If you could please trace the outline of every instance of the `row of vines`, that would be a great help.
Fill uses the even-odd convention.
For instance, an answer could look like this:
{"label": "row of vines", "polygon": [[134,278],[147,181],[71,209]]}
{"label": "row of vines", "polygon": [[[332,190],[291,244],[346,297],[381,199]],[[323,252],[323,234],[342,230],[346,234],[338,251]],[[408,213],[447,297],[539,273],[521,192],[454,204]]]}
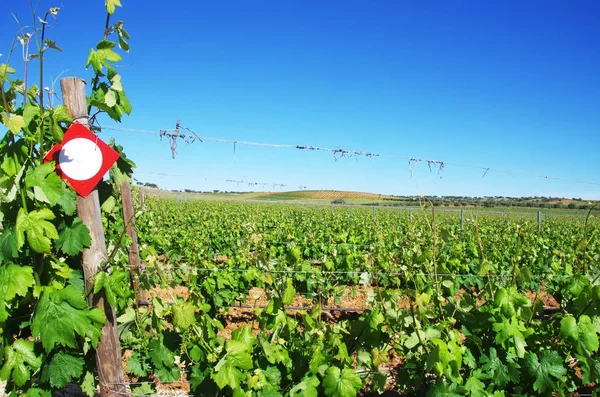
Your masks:
{"label": "row of vines", "polygon": [[[468,218],[461,231],[456,215],[441,215],[429,210],[416,212],[413,220],[396,211],[379,210],[375,223],[370,209],[327,208],[251,203],[157,200],[146,200],[146,207],[137,219],[145,268],[146,288],[153,290],[152,309],[131,310],[120,318],[124,348],[131,352],[126,366],[130,375],[140,382],[158,374],[162,381],[187,380],[193,395],[302,395],[353,396],[359,393],[392,390],[409,395],[470,396],[539,395],[567,395],[585,386],[592,387],[599,381],[598,336],[600,329],[600,245],[597,238],[600,227],[597,218],[552,220],[538,233],[536,219],[487,215]],[[366,294],[366,308],[349,316],[324,316],[322,306],[356,290]],[[248,322],[233,325],[233,332],[223,334],[223,327],[231,329],[231,308],[247,300],[249,290],[258,287],[267,295],[266,305],[256,306]],[[299,293],[311,304],[304,311],[287,310]],[[140,391],[151,392],[152,383],[146,383]],[[181,285],[188,293],[177,294]]]}

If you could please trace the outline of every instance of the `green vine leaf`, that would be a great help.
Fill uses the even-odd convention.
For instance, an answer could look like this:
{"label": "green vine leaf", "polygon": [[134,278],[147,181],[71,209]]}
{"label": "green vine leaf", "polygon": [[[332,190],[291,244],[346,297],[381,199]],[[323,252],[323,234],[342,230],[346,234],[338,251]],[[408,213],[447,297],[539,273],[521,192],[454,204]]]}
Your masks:
{"label": "green vine leaf", "polygon": [[6,79],[6,75],[9,74],[13,74],[17,71],[6,64],[0,64],[0,82],[4,81]]}
{"label": "green vine leaf", "polygon": [[92,49],[91,50],[86,63],[86,69],[91,65],[96,75],[102,75],[102,67],[103,65],[109,68],[114,68],[109,64],[122,60],[121,56],[113,50],[115,43],[107,40],[102,40],[104,41],[99,42],[96,50]]}
{"label": "green vine leaf", "polygon": [[496,343],[501,344],[508,349],[514,349],[516,354],[519,358],[523,358],[525,354],[525,348],[527,345],[525,339],[534,331],[529,328],[526,328],[522,321],[521,321],[515,316],[513,316],[509,319],[503,318],[501,323],[495,323],[491,326],[497,334],[495,339]]}
{"label": "green vine leaf", "polygon": [[44,42],[47,47],[58,51],[62,53],[62,49],[57,45],[55,41],[47,39],[45,39]]}
{"label": "green vine leaf", "polygon": [[9,129],[9,131],[15,135],[16,135],[26,126],[23,116],[11,114],[2,113],[2,121],[5,126]]}
{"label": "green vine leaf", "polygon": [[39,336],[45,349],[48,353],[57,345],[76,347],[76,335],[90,337],[93,347],[97,345],[105,318],[103,312],[96,308],[90,310],[81,292],[70,285],[61,290],[44,292],[38,303],[32,322],[32,333],[35,337]]}
{"label": "green vine leaf", "polygon": [[241,381],[245,377],[241,370],[250,370],[252,367],[252,358],[250,354],[252,347],[250,344],[237,340],[230,340],[226,342],[226,353],[217,364],[211,376],[220,389],[230,386],[234,390],[238,389]]}
{"label": "green vine leaf", "polygon": [[93,70],[96,75],[101,75],[102,71],[102,64],[98,56],[97,52],[93,49],[91,49],[86,62],[86,69],[90,66],[92,66]]}
{"label": "green vine leaf", "polygon": [[222,389],[228,386],[234,390],[238,389],[240,384],[241,380],[245,378],[242,372],[237,368],[233,366],[229,365],[225,365],[215,372],[210,375],[220,389]]}
{"label": "green vine leaf", "polygon": [[12,373],[12,379],[17,387],[22,387],[30,378],[32,373],[38,370],[41,365],[41,360],[34,354],[34,343],[27,340],[17,339],[13,344],[5,348],[5,360],[4,365],[0,371],[0,379],[9,379]]}
{"label": "green vine leaf", "polygon": [[72,190],[68,188],[65,188],[61,197],[57,203],[66,215],[71,216],[75,213],[77,208],[76,199],[76,193]]}
{"label": "green vine leaf", "polygon": [[119,105],[123,112],[128,115],[132,113],[132,107],[127,97],[126,96],[124,91],[118,91]]}
{"label": "green vine leaf", "polygon": [[176,304],[172,306],[173,316],[173,322],[175,326],[182,330],[186,330],[187,329],[196,322],[195,315],[195,310],[194,305],[190,302],[181,302]]}
{"label": "green vine leaf", "polygon": [[95,391],[95,381],[94,376],[91,372],[87,371],[85,376],[81,385],[81,390],[85,393],[90,397],[94,397]]}
{"label": "green vine leaf", "polygon": [[104,98],[106,106],[111,107],[111,108],[115,106],[117,102],[117,96],[116,91],[110,90],[110,91],[106,93]]}
{"label": "green vine leaf", "polygon": [[64,134],[63,129],[60,123],[64,123],[69,124],[73,122],[72,118],[69,116],[65,107],[60,105],[50,111],[49,115],[51,122],[51,131],[54,139],[58,142],[62,141]]}
{"label": "green vine leaf", "polygon": [[52,395],[51,391],[46,390],[38,388],[31,388],[26,392],[25,396],[28,397],[52,397]]}
{"label": "green vine leaf", "polygon": [[174,356],[171,351],[167,348],[158,340],[152,340],[149,344],[149,356],[154,366],[159,367],[171,366],[174,362]]}
{"label": "green vine leaf", "polygon": [[29,266],[21,266],[13,264],[8,265],[8,266],[0,268],[0,296],[2,297],[2,301],[10,301],[16,296],[26,296],[27,292],[35,283],[33,275],[33,268]]}
{"label": "green vine leaf", "polygon": [[110,170],[110,177],[117,186],[121,186],[124,181],[131,182],[131,176],[136,165],[132,160],[127,157],[123,150],[122,146],[116,144],[112,138],[109,142],[109,146],[119,153],[120,156],[117,160],[112,166]]}
{"label": "green vine leaf", "polygon": [[431,390],[428,395],[438,397],[460,397],[464,396],[464,388],[461,386],[454,383],[449,384],[445,382],[439,381]]}
{"label": "green vine leaf", "polygon": [[121,75],[117,74],[110,79],[111,83],[111,87],[110,89],[114,91],[123,91],[123,88],[121,80]]}
{"label": "green vine leaf", "polygon": [[542,393],[549,391],[557,390],[557,385],[556,381],[562,381],[562,378],[567,372],[560,357],[556,351],[550,351],[546,350],[541,352],[539,359],[536,354],[528,353],[525,357],[525,367],[529,373],[535,380],[533,387],[535,391]]}
{"label": "green vine leaf", "polygon": [[119,39],[119,46],[123,51],[128,52],[130,48],[128,42],[126,41],[131,39],[128,33],[124,28],[124,22],[122,21],[118,21],[114,26],[114,28],[118,35]]}
{"label": "green vine leaf", "polygon": [[37,117],[39,117],[40,113],[39,106],[33,103],[30,102],[25,105],[23,113],[24,121],[26,126],[30,126],[30,123]]}
{"label": "green vine leaf", "polygon": [[290,397],[318,397],[318,392],[317,388],[320,383],[316,376],[313,376],[304,380],[295,386],[290,390]]}
{"label": "green vine leaf", "polygon": [[47,203],[53,206],[57,204],[63,195],[65,188],[64,183],[60,177],[56,173],[56,165],[54,161],[42,164],[28,171],[25,178],[26,187],[33,189],[35,198],[40,201]]}
{"label": "green vine leaf", "polygon": [[530,306],[530,303],[527,297],[519,293],[515,287],[510,287],[507,289],[501,288],[497,291],[494,298],[494,303],[500,310],[503,316],[509,318],[518,313],[518,311],[523,307]]}
{"label": "green vine leaf", "polygon": [[73,121],[66,108],[62,105],[59,105],[53,108],[51,113],[54,120],[54,121],[64,123],[72,123]]}
{"label": "green vine leaf", "polygon": [[97,46],[97,51],[98,57],[101,63],[108,67],[107,62],[117,62],[123,59],[121,56],[113,50],[116,44],[116,43],[106,40],[102,40],[104,41],[99,42]]}
{"label": "green vine leaf", "polygon": [[127,274],[121,270],[115,269],[109,275],[107,272],[101,271],[96,274],[94,280],[94,294],[96,294],[103,289],[107,300],[111,306],[122,308],[127,304],[126,299],[130,293],[126,278]]}
{"label": "green vine leaf", "polygon": [[75,357],[66,353],[60,352],[55,355],[44,373],[43,379],[49,379],[51,386],[58,388],[62,388],[74,378],[79,378],[83,373],[83,368],[85,363],[83,359],[79,357]]}
{"label": "green vine leaf", "polygon": [[127,361],[127,368],[129,372],[137,376],[147,376],[147,371],[146,366],[142,360],[139,354],[137,352],[132,354]]}
{"label": "green vine leaf", "polygon": [[282,303],[285,305],[290,305],[292,302],[296,294],[296,292],[293,285],[293,281],[290,277],[286,280],[286,284],[282,299]]}
{"label": "green vine leaf", "polygon": [[80,218],[75,218],[71,226],[72,227],[66,227],[62,230],[56,243],[57,247],[65,254],[73,256],[82,252],[84,248],[91,246],[91,236],[87,227]]}
{"label": "green vine leaf", "polygon": [[5,262],[9,260],[18,256],[18,250],[15,232],[13,228],[5,228],[0,235],[0,263]]}
{"label": "green vine leaf", "polygon": [[388,352],[385,350],[381,350],[374,348],[373,348],[371,352],[371,357],[372,363],[376,368],[389,362]]}
{"label": "green vine leaf", "polygon": [[491,347],[489,350],[489,356],[484,354],[481,358],[482,369],[483,373],[487,374],[492,382],[501,388],[507,385],[511,380],[516,381],[520,380],[517,377],[516,380],[512,378],[508,368],[498,356],[495,348]]}
{"label": "green vine leaf", "polygon": [[120,0],[106,0],[106,7],[107,11],[111,16],[115,11],[116,7],[122,7]]}
{"label": "green vine leaf", "polygon": [[564,317],[561,321],[560,330],[560,336],[565,339],[571,341],[579,353],[590,356],[598,351],[599,347],[599,342],[595,327],[590,317],[586,315],[582,315],[578,321],[573,317],[571,316]]}
{"label": "green vine leaf", "polygon": [[481,381],[486,379],[479,368],[471,373],[471,376],[467,380],[465,384],[465,388],[471,397],[486,397],[487,395],[485,391],[485,384]]}
{"label": "green vine leaf", "polygon": [[58,233],[54,225],[47,221],[55,219],[55,215],[51,210],[47,208],[27,213],[22,207],[18,212],[16,223],[17,245],[20,250],[25,241],[25,233],[27,236],[27,241],[33,250],[39,253],[49,253],[51,248],[51,243],[50,239],[58,239]]}
{"label": "green vine leaf", "polygon": [[336,367],[331,367],[326,370],[323,380],[323,384],[326,396],[335,397],[354,397],[362,387],[362,381],[356,372],[349,368],[345,368],[342,370]]}
{"label": "green vine leaf", "polygon": [[582,377],[584,384],[596,383],[596,384],[600,382],[600,361],[595,359],[589,358],[588,359],[581,361]]}
{"label": "green vine leaf", "polygon": [[0,201],[11,202],[15,199],[17,194],[19,190],[19,185],[26,167],[24,164],[13,178],[5,176],[0,176]]}

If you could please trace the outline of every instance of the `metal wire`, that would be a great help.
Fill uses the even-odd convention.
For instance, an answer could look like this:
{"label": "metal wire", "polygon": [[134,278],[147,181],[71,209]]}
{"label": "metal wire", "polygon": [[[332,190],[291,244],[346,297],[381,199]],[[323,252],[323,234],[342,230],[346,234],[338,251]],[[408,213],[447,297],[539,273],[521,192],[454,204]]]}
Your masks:
{"label": "metal wire", "polygon": [[479,169],[485,171],[484,177],[489,172],[494,172],[512,175],[517,175],[535,178],[563,181],[600,186],[600,182],[585,181],[576,179],[537,174],[528,172],[507,170],[483,166],[437,160],[429,160],[412,157],[386,154],[374,153],[363,151],[305,145],[281,144],[255,142],[251,141],[243,141],[232,139],[226,139],[204,136],[200,136],[195,133],[191,134],[183,134],[179,133],[179,129],[157,131],[136,129],[117,127],[100,127],[101,130],[109,130],[133,133],[140,133],[160,135],[170,131],[177,131],[177,137],[185,139],[198,139],[202,141],[209,141],[219,143],[225,143],[237,145],[256,146],[263,147],[297,149],[302,150],[332,152],[336,161],[339,157],[364,156],[369,158],[378,157],[405,160],[409,161],[409,164],[415,163],[426,162],[430,168],[433,165],[438,167],[438,174],[447,164],[457,167]]}
{"label": "metal wire", "polygon": [[[514,274],[486,274],[482,275],[476,274],[452,273],[411,273],[407,271],[399,272],[381,272],[364,270],[350,271],[330,271],[326,270],[322,271],[300,270],[285,269],[279,270],[273,270],[254,268],[245,269],[233,268],[201,268],[190,266],[156,265],[146,265],[145,269],[166,270],[185,270],[211,273],[209,272],[254,273],[263,273],[267,272],[277,274],[302,274],[325,275],[360,275],[365,274],[375,276],[389,276],[393,277],[410,275],[414,277],[438,277],[461,278],[513,278]],[[569,279],[577,275],[554,275],[551,279],[560,280]],[[136,268],[138,267],[126,265],[127,268]]]}

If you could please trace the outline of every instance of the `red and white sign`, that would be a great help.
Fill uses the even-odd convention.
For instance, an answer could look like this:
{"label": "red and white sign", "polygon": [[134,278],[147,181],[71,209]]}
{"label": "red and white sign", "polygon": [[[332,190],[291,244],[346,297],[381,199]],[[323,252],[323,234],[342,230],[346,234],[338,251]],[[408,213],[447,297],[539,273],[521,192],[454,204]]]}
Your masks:
{"label": "red and white sign", "polygon": [[106,173],[110,168],[120,157],[118,153],[99,138],[86,127],[79,123],[75,123],[66,131],[61,143],[54,146],[44,158],[45,162],[55,160],[57,165],[57,170],[63,179],[72,186],[75,191],[83,197],[87,196],[101,180]]}

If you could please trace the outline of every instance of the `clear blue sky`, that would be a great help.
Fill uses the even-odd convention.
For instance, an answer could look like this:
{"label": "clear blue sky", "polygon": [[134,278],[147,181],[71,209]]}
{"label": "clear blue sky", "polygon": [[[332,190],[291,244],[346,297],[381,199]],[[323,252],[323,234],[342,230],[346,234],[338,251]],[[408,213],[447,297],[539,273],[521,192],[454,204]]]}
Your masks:
{"label": "clear blue sky", "polygon": [[[122,19],[131,36],[131,49],[121,70],[124,86],[135,110],[123,121],[122,127],[153,130],[173,128],[177,119],[201,135],[249,141],[336,147],[489,167],[600,183],[600,2],[594,1],[344,1],[122,1],[124,7],[117,10],[113,20]],[[332,154],[288,149],[237,146],[235,162],[232,145],[213,143],[179,144],[179,156],[173,161],[168,144],[156,136],[104,131],[102,138],[114,136],[138,165],[137,178],[167,188],[239,190],[250,188],[224,182],[228,179],[287,184],[286,191],[302,185],[314,189],[337,189],[399,194],[455,195],[556,196],[600,199],[600,186],[503,174],[447,165],[439,177],[423,163],[415,165],[412,180],[406,160],[351,158],[334,161]],[[104,20],[103,0],[61,0],[63,7],[48,38],[56,40],[64,53],[48,53],[47,78],[68,69],[67,75],[90,77],[84,66],[89,50],[102,36]],[[4,0],[0,18],[0,53],[6,54],[17,25],[9,11],[28,24],[31,19],[27,0]],[[58,3],[41,0],[40,11]],[[159,176],[156,172],[185,176]]]}

